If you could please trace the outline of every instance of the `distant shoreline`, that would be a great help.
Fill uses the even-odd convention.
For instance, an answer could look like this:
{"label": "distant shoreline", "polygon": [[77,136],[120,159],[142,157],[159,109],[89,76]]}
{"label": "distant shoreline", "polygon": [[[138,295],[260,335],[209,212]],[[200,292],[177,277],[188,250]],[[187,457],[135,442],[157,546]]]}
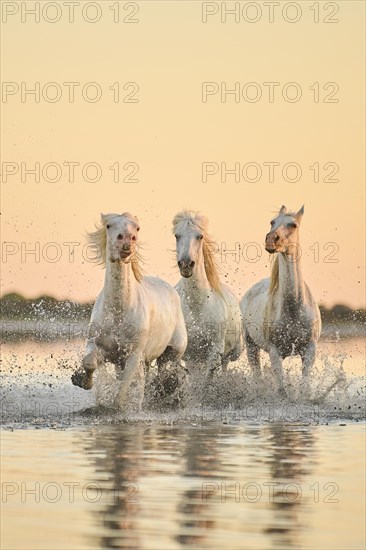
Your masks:
{"label": "distant shoreline", "polygon": [[[80,303],[67,300],[58,300],[50,296],[41,296],[36,299],[28,299],[16,293],[9,293],[0,298],[0,333],[2,342],[17,342],[25,340],[47,341],[85,339],[87,334],[87,328],[94,303]],[[342,304],[338,304],[329,309],[320,306],[323,327],[321,339],[335,342],[340,339],[365,336],[366,318],[366,309],[354,310]]]}
{"label": "distant shoreline", "polygon": [[[52,341],[84,340],[87,336],[88,320],[78,321],[69,321],[66,319],[57,320],[44,318],[42,319],[27,320],[11,319],[0,319],[0,339],[3,343],[10,342],[17,342],[30,340],[43,342]],[[337,342],[343,339],[358,338],[362,338],[366,336],[366,329],[364,323],[323,323],[320,341]]]}

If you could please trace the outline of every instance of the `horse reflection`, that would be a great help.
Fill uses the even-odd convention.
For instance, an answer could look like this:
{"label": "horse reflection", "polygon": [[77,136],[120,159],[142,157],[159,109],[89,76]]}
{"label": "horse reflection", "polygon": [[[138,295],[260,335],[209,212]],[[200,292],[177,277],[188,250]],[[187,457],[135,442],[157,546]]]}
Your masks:
{"label": "horse reflection", "polygon": [[95,471],[95,481],[102,489],[102,501],[104,508],[101,512],[100,507],[93,512],[98,530],[102,533],[99,544],[100,548],[107,549],[125,548],[136,549],[141,548],[137,522],[140,511],[139,492],[139,487],[142,474],[141,458],[143,453],[143,437],[144,427],[134,426],[132,430],[120,429],[117,437],[115,430],[108,431],[104,429],[100,431],[96,430],[91,433],[91,438],[87,440],[89,444],[85,449],[85,454],[93,459]]}
{"label": "horse reflection", "polygon": [[310,430],[300,426],[287,426],[274,424],[264,430],[269,434],[268,443],[268,453],[266,461],[269,467],[271,478],[266,497],[273,512],[273,521],[263,529],[263,532],[271,537],[273,546],[281,548],[298,548],[300,544],[299,539],[299,533],[302,527],[300,516],[304,517],[303,511],[306,504],[306,497],[303,492],[308,488],[307,480],[313,470],[315,462],[314,445],[314,435]]}
{"label": "horse reflection", "polygon": [[[174,532],[169,533],[151,532],[150,536],[157,539],[157,548],[161,540],[171,537],[182,544],[189,544],[204,538],[186,534],[187,531],[206,530],[214,527],[214,521],[208,519],[207,506],[202,497],[202,482],[190,483],[188,491],[180,492],[179,485],[175,488],[168,481],[160,487],[159,479],[163,472],[165,477],[178,469],[180,479],[190,477],[200,477],[209,479],[219,467],[216,457],[216,445],[217,429],[213,428],[212,437],[193,431],[183,436],[182,428],[150,427],[139,425],[122,426],[92,431],[91,436],[84,445],[84,454],[92,460],[95,474],[92,481],[102,488],[108,495],[99,501],[104,505],[94,510],[96,529],[100,532],[99,547],[105,549],[127,548],[134,549],[143,548],[147,532],[141,531],[141,518],[147,517],[153,522],[156,517],[158,527],[162,518],[167,521],[172,520],[174,524]],[[169,498],[165,500],[160,497],[168,490]],[[150,492],[153,487],[160,489],[156,495]]]}
{"label": "horse reflection", "polygon": [[[300,546],[309,491],[310,481],[316,459],[315,450],[315,436],[309,427],[288,425],[252,426],[219,426],[215,423],[201,427],[181,426],[151,426],[131,424],[96,428],[90,431],[89,437],[77,442],[95,471],[91,480],[102,488],[103,497],[93,509],[93,523],[100,539],[92,544],[102,549],[141,548],[148,544],[157,548],[181,546],[213,548],[224,530],[231,530],[242,538],[241,548],[252,548],[253,536],[264,538],[267,547],[296,548]],[[257,501],[243,488],[256,485],[260,487],[261,495]],[[232,494],[236,484],[239,488],[239,500]],[[209,483],[214,490],[205,491]]]}
{"label": "horse reflection", "polygon": [[220,469],[220,463],[217,450],[217,443],[218,431],[216,426],[211,429],[212,434],[208,434],[209,428],[205,426],[203,435],[201,429],[191,430],[187,437],[183,455],[184,462],[182,476],[188,478],[199,478],[197,484],[190,483],[190,488],[183,492],[177,508],[178,516],[182,518],[179,522],[179,533],[175,538],[180,544],[189,546],[196,545],[196,547],[203,545],[210,531],[214,530],[216,522],[212,519],[213,515],[209,502],[214,493],[207,492],[204,496],[203,483],[202,479],[209,481],[217,481],[218,473]]}

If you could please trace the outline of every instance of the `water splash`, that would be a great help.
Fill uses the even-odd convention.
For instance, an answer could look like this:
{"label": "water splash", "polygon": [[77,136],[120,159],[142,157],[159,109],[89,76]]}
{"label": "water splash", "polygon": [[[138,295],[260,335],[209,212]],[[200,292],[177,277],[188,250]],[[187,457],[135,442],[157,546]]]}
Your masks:
{"label": "water splash", "polygon": [[95,385],[92,391],[85,391],[72,385],[70,379],[72,373],[81,362],[82,343],[35,344],[31,353],[29,342],[5,351],[1,370],[2,384],[1,393],[3,425],[24,428],[31,426],[65,429],[70,426],[123,422],[121,421],[170,423],[179,422],[268,423],[279,422],[323,424],[340,421],[362,421],[366,420],[365,407],[365,377],[353,370],[355,349],[359,352],[356,344],[338,347],[331,352],[320,350],[310,378],[307,393],[301,390],[301,371],[299,358],[291,357],[286,361],[284,369],[286,397],[278,396],[272,369],[268,360],[263,356],[261,378],[255,378],[243,355],[239,361],[232,363],[228,371],[209,379],[202,365],[188,365],[189,374],[173,395],[163,396],[156,370],[150,371],[146,377],[144,402],[142,410],[137,413],[134,407],[125,415],[115,407],[119,384],[112,365],[107,365],[98,371],[95,377]]}

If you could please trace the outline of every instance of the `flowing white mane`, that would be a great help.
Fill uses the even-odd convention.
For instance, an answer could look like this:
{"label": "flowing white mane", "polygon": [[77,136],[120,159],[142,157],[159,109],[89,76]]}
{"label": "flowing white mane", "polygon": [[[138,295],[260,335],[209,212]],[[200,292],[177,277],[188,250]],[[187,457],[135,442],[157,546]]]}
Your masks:
{"label": "flowing white mane", "polygon": [[214,242],[208,233],[208,219],[203,215],[191,210],[184,210],[175,215],[173,222],[173,235],[177,232],[183,232],[188,227],[201,231],[203,235],[203,244],[202,246],[204,261],[206,275],[211,287],[216,291],[221,292],[221,283],[219,277],[219,269],[214,254],[215,244]]}

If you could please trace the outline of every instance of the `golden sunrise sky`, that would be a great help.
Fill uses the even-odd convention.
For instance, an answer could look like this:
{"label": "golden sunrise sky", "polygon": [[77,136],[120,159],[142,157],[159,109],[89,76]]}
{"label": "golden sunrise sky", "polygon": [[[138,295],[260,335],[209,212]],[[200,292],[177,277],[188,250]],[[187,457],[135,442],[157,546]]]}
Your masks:
{"label": "golden sunrise sky", "polygon": [[[208,216],[213,237],[232,251],[239,242],[249,255],[237,262],[233,255],[218,255],[225,279],[239,297],[270,270],[269,257],[262,245],[274,212],[283,204],[293,210],[305,206],[301,237],[304,276],[318,301],[329,306],[338,302],[364,308],[365,264],[364,220],[365,80],[364,68],[365,4],[360,1],[274,3],[271,23],[268,4],[261,2],[238,2],[240,21],[221,12],[221,2],[177,1],[102,2],[74,4],[74,23],[70,23],[70,8],[63,2],[40,2],[40,22],[27,13],[37,2],[2,2],[2,212],[2,293],[17,291],[31,298],[46,293],[78,300],[93,300],[103,285],[103,270],[83,258],[84,233],[93,228],[101,213],[129,211],[140,218],[146,273],[161,276],[174,285],[179,276],[174,260],[171,221],[175,213],[183,208],[197,209]],[[231,170],[237,162],[252,181],[238,180],[231,174],[222,182],[220,170],[222,162]],[[216,163],[219,172],[202,181],[202,163]],[[217,92],[202,101],[203,82],[215,83],[210,89]],[[87,162],[100,166],[100,181],[89,181],[96,173],[92,166],[82,173]],[[244,245],[257,242],[262,256],[255,262],[249,261],[257,251]],[[287,163],[297,163],[303,173],[297,182],[293,166],[282,172]],[[40,181],[23,169],[40,165]],[[74,103],[70,103],[67,82],[75,82]],[[236,87],[240,94],[221,97],[220,91]],[[40,87],[39,103],[25,90]],[[102,98],[92,103],[96,89],[87,83],[96,82]],[[76,162],[73,182],[66,163]],[[271,182],[268,163],[278,163]],[[120,166],[119,181],[114,182],[115,173],[109,167]],[[273,101],[269,97],[269,82],[275,82]],[[39,257],[24,252],[39,246]],[[70,259],[70,242],[79,243]],[[138,167],[131,181],[122,181]],[[216,11],[202,21],[204,11]],[[256,164],[263,173],[255,178]],[[257,102],[250,101],[256,93],[261,94]],[[227,9],[233,9],[235,2],[226,2]],[[319,182],[314,179],[319,165]],[[290,101],[299,92],[299,101]],[[128,96],[136,102],[123,102]],[[58,101],[50,102],[59,93]]]}

